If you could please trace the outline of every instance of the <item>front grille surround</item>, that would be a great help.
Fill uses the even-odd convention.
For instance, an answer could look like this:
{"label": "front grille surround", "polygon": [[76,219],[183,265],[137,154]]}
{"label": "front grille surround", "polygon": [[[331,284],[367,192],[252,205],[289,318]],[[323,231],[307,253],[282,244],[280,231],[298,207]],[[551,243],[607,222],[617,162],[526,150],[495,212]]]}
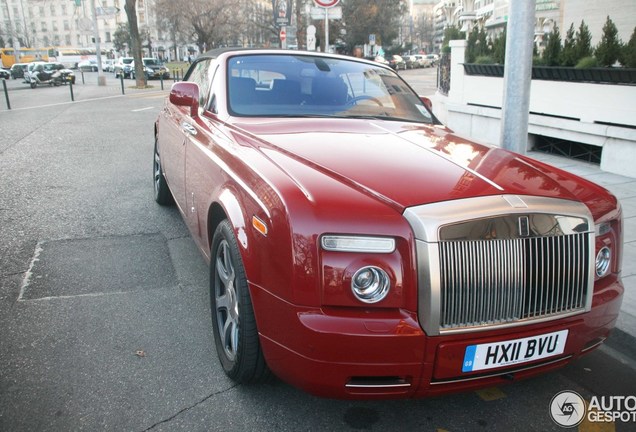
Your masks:
{"label": "front grille surround", "polygon": [[410,208],[404,214],[411,225],[416,238],[418,270],[418,314],[424,330],[430,335],[470,332],[532,324],[579,314],[591,309],[593,282],[594,238],[593,219],[586,206],[577,202],[552,198],[505,196],[471,198]]}

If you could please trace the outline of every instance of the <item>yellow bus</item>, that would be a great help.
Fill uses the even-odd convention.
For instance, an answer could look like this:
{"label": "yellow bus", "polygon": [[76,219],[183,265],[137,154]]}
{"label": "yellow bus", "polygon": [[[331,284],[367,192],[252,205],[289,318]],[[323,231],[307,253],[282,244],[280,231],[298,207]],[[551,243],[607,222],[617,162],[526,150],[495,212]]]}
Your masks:
{"label": "yellow bus", "polygon": [[21,48],[17,48],[17,52],[12,48],[0,48],[0,54],[1,64],[3,68],[9,68],[16,63],[26,63],[34,61],[49,61],[48,49]]}

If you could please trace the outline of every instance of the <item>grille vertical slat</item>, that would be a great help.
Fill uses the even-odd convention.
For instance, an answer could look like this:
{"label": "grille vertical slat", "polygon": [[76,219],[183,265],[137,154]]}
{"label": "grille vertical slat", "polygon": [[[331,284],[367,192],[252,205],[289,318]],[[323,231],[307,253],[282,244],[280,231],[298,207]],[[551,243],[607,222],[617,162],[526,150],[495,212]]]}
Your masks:
{"label": "grille vertical slat", "polygon": [[584,308],[588,281],[588,269],[587,254],[590,237],[586,234],[499,240],[443,241],[439,243],[441,295],[440,327],[446,329],[494,325],[567,313]]}

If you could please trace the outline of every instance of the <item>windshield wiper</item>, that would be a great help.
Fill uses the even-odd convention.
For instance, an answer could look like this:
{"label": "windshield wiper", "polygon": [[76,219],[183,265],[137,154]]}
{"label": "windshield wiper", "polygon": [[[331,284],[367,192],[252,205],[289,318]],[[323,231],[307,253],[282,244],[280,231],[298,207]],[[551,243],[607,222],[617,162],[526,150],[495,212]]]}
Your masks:
{"label": "windshield wiper", "polygon": [[341,115],[337,118],[347,118],[360,119],[377,120],[398,121],[402,122],[423,123],[428,124],[431,123],[423,120],[419,120],[392,116],[388,115]]}

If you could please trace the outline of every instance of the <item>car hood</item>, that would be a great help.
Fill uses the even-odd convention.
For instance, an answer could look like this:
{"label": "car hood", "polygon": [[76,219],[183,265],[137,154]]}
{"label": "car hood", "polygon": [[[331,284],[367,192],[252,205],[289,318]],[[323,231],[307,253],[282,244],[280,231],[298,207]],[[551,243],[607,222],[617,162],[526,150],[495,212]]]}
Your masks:
{"label": "car hood", "polygon": [[445,127],[409,123],[351,119],[295,119],[275,120],[244,122],[237,124],[260,150],[297,181],[302,182],[308,171],[303,170],[303,176],[295,172],[299,166],[310,167],[315,175],[325,175],[395,207],[398,210],[417,205],[475,196],[503,194],[531,195],[570,199],[575,199],[571,191],[533,165],[531,161],[506,150],[479,145],[455,135]]}

